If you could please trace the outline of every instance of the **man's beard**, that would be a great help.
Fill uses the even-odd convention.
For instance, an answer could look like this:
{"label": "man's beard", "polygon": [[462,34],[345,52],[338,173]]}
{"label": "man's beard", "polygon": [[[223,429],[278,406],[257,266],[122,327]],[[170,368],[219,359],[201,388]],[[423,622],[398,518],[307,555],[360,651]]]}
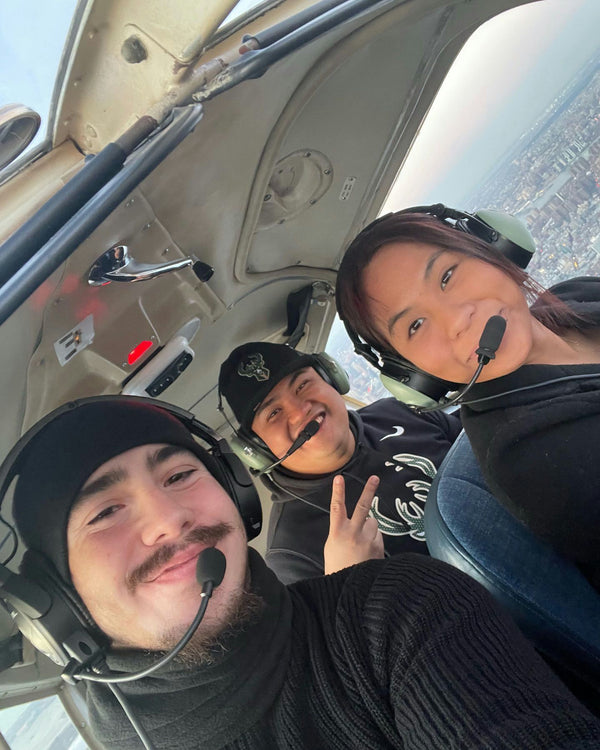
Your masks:
{"label": "man's beard", "polygon": [[[218,618],[220,622],[212,624],[203,620],[190,640],[174,660],[189,666],[212,663],[218,656],[227,650],[226,644],[231,637],[241,632],[258,620],[264,606],[262,598],[250,591],[250,575],[248,569],[244,587],[237,591]],[[179,544],[166,545],[153,553],[130,574],[127,581],[128,589],[133,592],[137,586],[169,562],[173,556],[190,545],[197,543],[215,545],[233,531],[232,526],[224,522],[210,526],[193,528]],[[159,640],[165,653],[174,648],[183,636],[187,628],[178,627],[163,633]],[[211,607],[210,600],[207,609]]]}
{"label": "man's beard", "polygon": [[[258,595],[249,590],[249,579],[245,586],[234,600],[230,602],[225,614],[215,626],[197,630],[189,642],[173,660],[187,667],[211,665],[227,652],[231,641],[237,635],[241,634],[259,620],[265,605],[264,600]],[[172,633],[169,637],[170,642],[168,648],[173,648],[181,636],[176,637]]]}

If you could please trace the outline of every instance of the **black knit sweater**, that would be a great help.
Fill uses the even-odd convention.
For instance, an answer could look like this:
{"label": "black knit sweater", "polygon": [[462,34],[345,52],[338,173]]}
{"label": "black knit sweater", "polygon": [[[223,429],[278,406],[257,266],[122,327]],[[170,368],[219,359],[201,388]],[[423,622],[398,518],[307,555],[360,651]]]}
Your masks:
{"label": "black knit sweater", "polygon": [[[600,363],[575,365],[525,365],[509,375],[474,386],[461,412],[464,426],[489,488],[503,505],[534,532],[579,566],[593,585],[600,589]],[[600,279],[586,277],[557,284],[551,291],[589,321],[589,328],[600,328]],[[571,376],[580,378],[540,385],[545,382]]]}
{"label": "black knit sweater", "polygon": [[[404,554],[386,561],[371,561],[327,577],[305,580],[286,589],[251,550],[252,588],[262,595],[267,605],[259,622],[223,642],[225,648],[212,666],[192,669],[173,664],[155,676],[122,686],[157,748],[176,750],[195,748],[243,750],[386,750],[393,747],[408,750],[496,749],[547,750],[551,748],[596,749],[600,746],[600,724],[567,692],[482,587],[453,568],[422,555]],[[105,747],[123,750],[142,747],[106,686],[92,685],[87,692],[93,728]],[[110,667],[131,671],[151,662],[156,656],[131,652],[112,655]]]}

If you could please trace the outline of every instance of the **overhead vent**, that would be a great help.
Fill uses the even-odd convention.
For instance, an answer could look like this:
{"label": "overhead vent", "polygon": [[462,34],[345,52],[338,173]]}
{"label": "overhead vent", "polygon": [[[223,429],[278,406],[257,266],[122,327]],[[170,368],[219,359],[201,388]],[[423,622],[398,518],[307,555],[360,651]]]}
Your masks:
{"label": "overhead vent", "polygon": [[333,167],[328,158],[322,153],[309,149],[304,149],[293,152],[282,159],[276,164],[268,184],[257,226],[257,231],[288,221],[315,205],[331,186],[333,179]]}

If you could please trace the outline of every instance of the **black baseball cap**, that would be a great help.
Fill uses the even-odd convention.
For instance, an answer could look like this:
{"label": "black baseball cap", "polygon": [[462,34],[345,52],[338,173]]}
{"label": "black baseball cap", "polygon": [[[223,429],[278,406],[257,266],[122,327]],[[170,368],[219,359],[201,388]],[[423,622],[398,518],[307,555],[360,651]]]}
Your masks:
{"label": "black baseball cap", "polygon": [[220,394],[226,399],[241,427],[250,431],[256,409],[278,383],[286,376],[302,368],[314,366],[315,360],[313,355],[300,353],[286,345],[262,342],[251,342],[242,345],[233,350],[220,369],[219,382]]}

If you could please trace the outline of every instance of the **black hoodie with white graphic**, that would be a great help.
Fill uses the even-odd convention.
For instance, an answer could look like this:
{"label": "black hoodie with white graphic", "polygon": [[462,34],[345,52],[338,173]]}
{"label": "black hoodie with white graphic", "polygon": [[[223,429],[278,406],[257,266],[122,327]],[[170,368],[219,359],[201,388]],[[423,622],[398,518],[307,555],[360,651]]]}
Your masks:
{"label": "black hoodie with white graphic", "polygon": [[295,473],[279,467],[263,480],[272,493],[273,506],[269,522],[266,561],[285,584],[324,573],[323,548],[329,531],[329,510],[333,478],[340,473],[345,479],[347,512],[351,515],[368,477],[374,474],[381,478],[372,506],[372,514],[376,519],[383,536],[386,553],[392,555],[401,552],[419,552],[427,554],[423,521],[424,506],[433,476],[461,429],[459,417],[441,412],[419,415],[395,399],[388,397],[348,414],[356,442],[353,456],[342,468],[329,474],[315,476]]}

